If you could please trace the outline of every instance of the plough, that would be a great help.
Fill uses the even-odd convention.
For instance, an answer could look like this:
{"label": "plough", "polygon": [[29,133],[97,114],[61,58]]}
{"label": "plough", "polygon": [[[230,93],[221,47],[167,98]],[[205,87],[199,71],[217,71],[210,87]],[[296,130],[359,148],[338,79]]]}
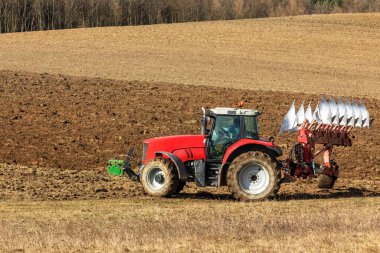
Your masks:
{"label": "plough", "polygon": [[[328,101],[323,97],[312,113],[310,102],[305,112],[303,101],[297,113],[295,110],[295,102],[292,104],[281,125],[280,132],[291,132],[298,131],[298,143],[294,145],[288,158],[283,162],[284,174],[288,181],[292,176],[305,178],[309,176],[314,176],[318,173],[322,175],[319,185],[320,188],[332,188],[339,174],[337,163],[331,159],[334,146],[352,146],[352,141],[349,134],[353,128],[370,127],[371,122],[368,111],[361,100],[358,104],[355,100],[351,103],[348,99],[344,103],[340,97],[337,104],[333,97]],[[323,165],[319,165],[314,162],[316,157],[323,153]],[[316,151],[316,144],[321,144],[322,148]]]}

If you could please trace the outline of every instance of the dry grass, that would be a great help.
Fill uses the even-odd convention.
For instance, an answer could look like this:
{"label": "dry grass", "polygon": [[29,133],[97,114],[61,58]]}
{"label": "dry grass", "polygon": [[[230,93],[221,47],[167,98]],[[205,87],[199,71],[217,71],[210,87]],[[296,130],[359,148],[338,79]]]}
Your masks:
{"label": "dry grass", "polygon": [[225,200],[163,199],[118,200],[35,202],[14,202],[10,201],[0,202],[0,251],[26,250],[24,252],[72,252],[76,251],[121,252],[181,252],[194,250],[214,252],[341,252],[380,252],[380,198],[355,198],[327,200],[315,200],[251,203],[241,203]]}
{"label": "dry grass", "polygon": [[201,84],[256,89],[297,91],[380,98],[379,82],[380,78],[380,13],[371,14],[352,14],[318,15],[248,20],[194,23],[132,27],[99,28],[0,35],[0,69],[22,70],[116,79],[158,81],[189,84]]}

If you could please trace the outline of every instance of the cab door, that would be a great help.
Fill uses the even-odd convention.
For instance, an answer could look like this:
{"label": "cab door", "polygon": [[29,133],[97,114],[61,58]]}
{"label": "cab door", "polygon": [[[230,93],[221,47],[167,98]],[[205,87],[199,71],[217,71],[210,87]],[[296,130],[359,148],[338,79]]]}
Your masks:
{"label": "cab door", "polygon": [[239,116],[233,115],[217,115],[215,118],[214,126],[208,138],[207,153],[208,160],[217,161],[221,161],[228,147],[234,143],[241,139],[242,129],[244,122],[242,122],[243,118]]}

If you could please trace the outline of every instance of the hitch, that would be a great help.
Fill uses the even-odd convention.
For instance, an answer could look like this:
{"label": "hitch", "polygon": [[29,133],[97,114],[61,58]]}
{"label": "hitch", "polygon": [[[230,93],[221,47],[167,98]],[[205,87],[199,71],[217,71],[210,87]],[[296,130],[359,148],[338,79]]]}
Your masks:
{"label": "hitch", "polygon": [[121,176],[125,174],[133,181],[138,182],[140,181],[139,175],[134,172],[131,168],[131,166],[130,161],[134,150],[132,146],[129,150],[127,155],[125,161],[121,160],[111,160],[109,161],[109,165],[107,169],[109,173],[110,174],[118,176]]}

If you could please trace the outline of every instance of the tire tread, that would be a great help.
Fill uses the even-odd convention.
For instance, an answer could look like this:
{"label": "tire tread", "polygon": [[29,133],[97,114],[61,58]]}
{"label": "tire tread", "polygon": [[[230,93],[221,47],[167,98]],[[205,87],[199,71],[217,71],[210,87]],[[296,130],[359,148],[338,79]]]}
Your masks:
{"label": "tire tread", "polygon": [[[273,199],[276,195],[280,188],[281,182],[281,172],[276,166],[276,160],[271,158],[268,154],[256,151],[251,151],[242,154],[235,158],[231,164],[227,172],[227,185],[229,190],[232,194],[234,198],[240,201],[258,201],[266,199]],[[253,158],[257,161],[265,165],[266,165],[267,169],[273,170],[274,185],[270,192],[264,197],[258,199],[248,198],[238,184],[237,180],[235,180],[235,174],[242,166],[241,164],[248,160]]]}
{"label": "tire tread", "polygon": [[[154,196],[163,197],[168,197],[174,194],[175,194],[178,189],[179,185],[179,182],[178,173],[174,164],[168,159],[162,158],[163,157],[159,157],[155,158],[146,165],[143,170],[141,180],[144,190],[147,194]],[[161,168],[166,176],[165,180],[168,180],[168,183],[164,185],[164,187],[160,190],[162,191],[156,192],[150,191],[147,182],[145,181],[146,177],[145,172],[146,174],[146,170],[148,170],[152,167],[157,167]]]}

